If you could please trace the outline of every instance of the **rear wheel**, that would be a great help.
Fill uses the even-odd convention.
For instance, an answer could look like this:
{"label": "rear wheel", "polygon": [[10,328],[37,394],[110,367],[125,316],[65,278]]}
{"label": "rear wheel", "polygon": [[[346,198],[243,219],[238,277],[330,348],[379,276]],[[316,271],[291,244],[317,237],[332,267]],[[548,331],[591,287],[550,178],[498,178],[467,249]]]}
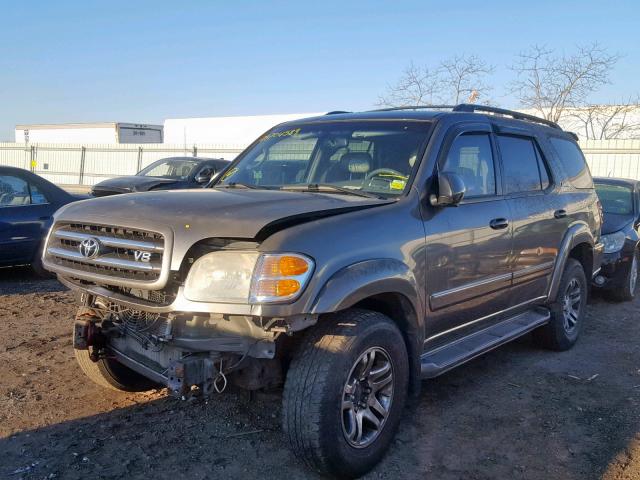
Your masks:
{"label": "rear wheel", "polygon": [[74,350],[77,362],[84,374],[94,382],[102,387],[114,390],[130,392],[137,392],[146,391],[160,387],[155,383],[113,359],[101,359],[96,362],[92,361],[88,350],[78,350]]}
{"label": "rear wheel", "polygon": [[634,299],[637,290],[638,270],[638,253],[634,252],[632,260],[620,289],[612,290],[610,291],[612,299],[619,301],[630,301]]}
{"label": "rear wheel", "polygon": [[364,474],[376,465],[384,455],[397,429],[407,395],[409,372],[407,353],[403,338],[397,327],[388,317],[376,312],[354,309],[326,316],[302,341],[288,371],[283,400],[283,426],[295,454],[307,464],[319,472],[344,477],[356,477]]}
{"label": "rear wheel", "polygon": [[556,299],[550,306],[551,316],[550,322],[536,330],[534,334],[537,341],[543,346],[550,349],[561,351],[571,348],[577,340],[585,316],[588,292],[588,286],[582,265],[576,259],[568,258],[560,283]]}

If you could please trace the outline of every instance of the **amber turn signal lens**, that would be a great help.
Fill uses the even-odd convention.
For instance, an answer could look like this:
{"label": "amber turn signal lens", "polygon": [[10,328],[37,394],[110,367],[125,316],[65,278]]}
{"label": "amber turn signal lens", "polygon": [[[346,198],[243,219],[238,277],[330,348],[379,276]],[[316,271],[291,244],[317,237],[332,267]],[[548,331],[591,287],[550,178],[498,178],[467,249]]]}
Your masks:
{"label": "amber turn signal lens", "polygon": [[306,261],[299,257],[287,256],[282,256],[279,261],[279,271],[282,276],[297,276],[307,272],[309,267]]}
{"label": "amber turn signal lens", "polygon": [[269,257],[265,259],[262,269],[263,274],[268,277],[295,276],[301,275],[308,271],[309,267],[306,261],[300,257],[290,256],[274,257]]}
{"label": "amber turn signal lens", "polygon": [[258,282],[258,296],[271,297],[285,297],[293,295],[300,290],[300,284],[297,280],[289,279],[282,279],[280,280],[262,280]]}

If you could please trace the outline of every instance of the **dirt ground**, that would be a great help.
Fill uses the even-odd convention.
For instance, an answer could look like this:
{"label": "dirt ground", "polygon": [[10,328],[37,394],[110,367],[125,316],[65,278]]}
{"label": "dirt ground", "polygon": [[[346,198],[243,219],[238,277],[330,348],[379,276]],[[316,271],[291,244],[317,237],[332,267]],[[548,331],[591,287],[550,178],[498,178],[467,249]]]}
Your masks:
{"label": "dirt ground", "polygon": [[[0,269],[0,478],[172,478],[315,478],[290,454],[279,426],[281,409],[278,395],[263,395],[251,401],[244,391],[225,392],[206,401],[185,402],[167,397],[164,391],[142,394],[124,394],[101,389],[83,377],[73,358],[70,331],[74,307],[72,295],[54,280],[38,280],[25,269]],[[367,478],[500,479],[640,479],[640,302],[617,304],[594,298],[580,342],[568,353],[543,352],[525,340],[502,348],[423,385],[421,397],[406,411],[400,430],[386,458]]]}

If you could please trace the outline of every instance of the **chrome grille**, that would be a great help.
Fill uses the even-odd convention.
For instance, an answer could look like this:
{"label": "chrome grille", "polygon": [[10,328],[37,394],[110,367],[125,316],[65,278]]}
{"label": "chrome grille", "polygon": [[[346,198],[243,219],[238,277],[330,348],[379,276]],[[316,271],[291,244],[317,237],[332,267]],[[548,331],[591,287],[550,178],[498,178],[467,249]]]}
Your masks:
{"label": "chrome grille", "polygon": [[[52,229],[47,246],[45,257],[46,264],[54,270],[64,274],[76,275],[80,278],[95,280],[107,279],[106,283],[112,283],[151,284],[159,281],[163,268],[163,259],[165,252],[165,239],[162,234],[144,230],[113,226],[83,223],[57,223]],[[82,249],[83,242],[87,245],[98,246],[94,249]],[[101,277],[95,279],[91,275]],[[108,280],[120,280],[112,282]]]}

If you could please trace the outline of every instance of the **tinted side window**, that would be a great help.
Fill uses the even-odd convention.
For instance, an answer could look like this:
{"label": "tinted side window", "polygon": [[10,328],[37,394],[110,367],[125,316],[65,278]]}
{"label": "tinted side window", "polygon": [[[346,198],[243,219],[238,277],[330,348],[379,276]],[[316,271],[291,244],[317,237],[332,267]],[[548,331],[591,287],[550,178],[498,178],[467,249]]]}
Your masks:
{"label": "tinted side window", "polygon": [[46,196],[38,189],[36,185],[32,184],[30,184],[31,203],[34,204],[44,204],[48,203],[48,200]]}
{"label": "tinted side window", "polygon": [[20,178],[12,176],[0,176],[0,207],[19,206],[31,204],[30,199],[29,187],[26,181],[25,181]]}
{"label": "tinted side window", "polygon": [[593,188],[593,182],[582,152],[574,142],[567,140],[554,137],[550,137],[550,141],[558,154],[571,183],[575,188]]}
{"label": "tinted side window", "polygon": [[489,135],[484,133],[478,134],[462,134],[453,141],[441,171],[455,173],[461,177],[466,187],[465,198],[492,195],[496,194],[494,163],[490,139]]}
{"label": "tinted side window", "polygon": [[505,194],[520,192],[540,191],[549,185],[548,175],[540,157],[537,147],[532,139],[512,136],[498,135],[498,143],[503,161],[505,190]]}

